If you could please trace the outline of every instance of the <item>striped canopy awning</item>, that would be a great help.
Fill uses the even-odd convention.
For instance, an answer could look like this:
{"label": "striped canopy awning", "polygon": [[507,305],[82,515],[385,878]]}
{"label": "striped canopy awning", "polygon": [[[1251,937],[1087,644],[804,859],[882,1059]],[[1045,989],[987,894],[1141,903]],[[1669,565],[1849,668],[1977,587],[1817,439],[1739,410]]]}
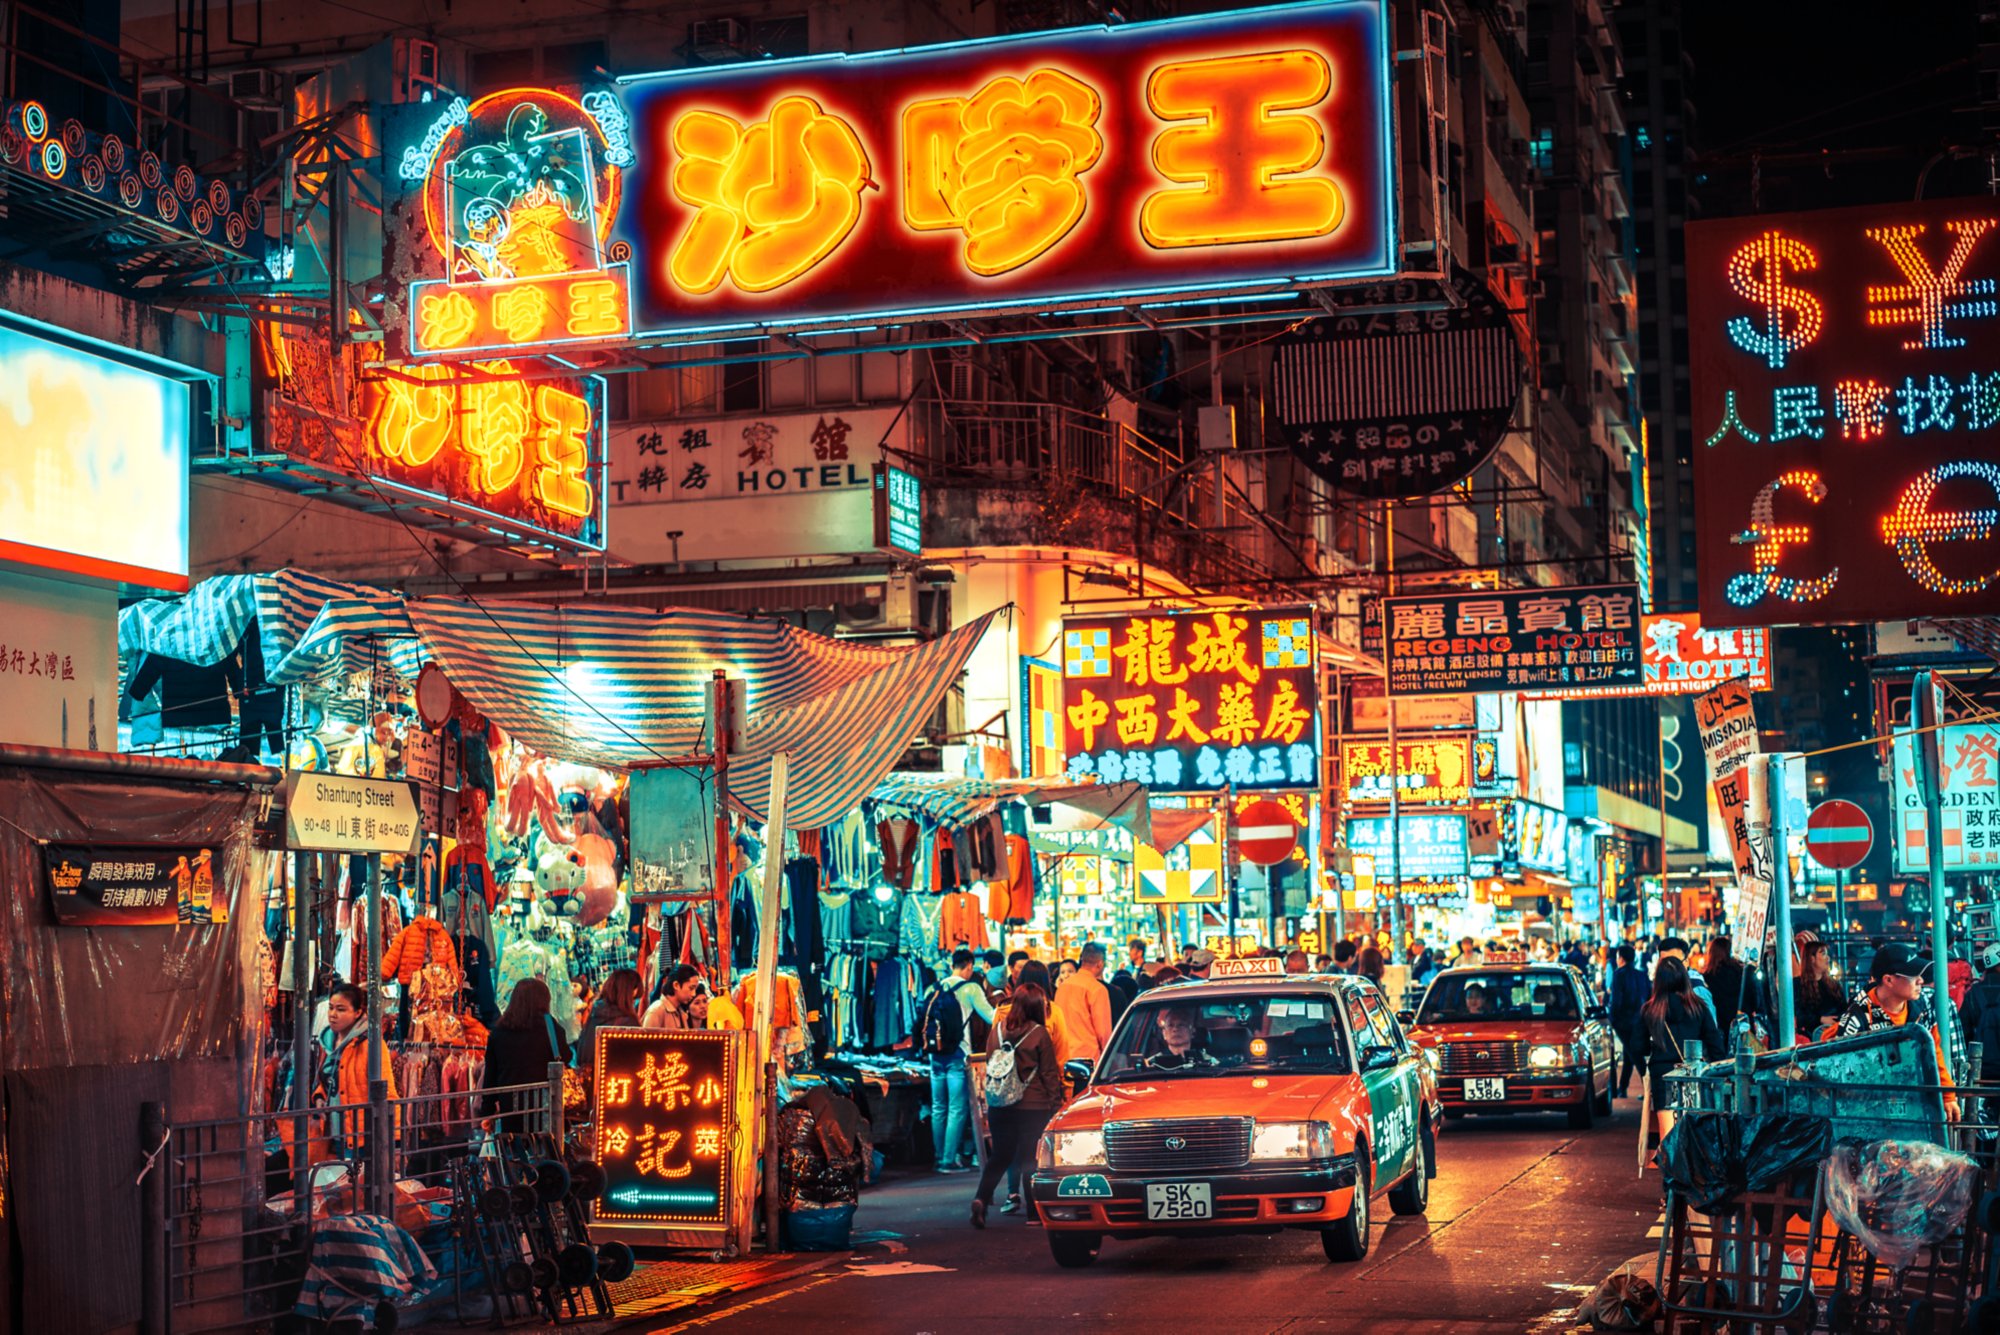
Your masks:
{"label": "striped canopy awning", "polygon": [[359,644],[381,646],[406,676],[422,661],[436,661],[471,703],[510,735],[550,757],[615,769],[684,757],[704,743],[706,687],[719,668],[744,691],[748,727],[728,766],[731,796],[753,817],[765,819],[772,756],[789,752],[787,827],[822,828],[856,806],[893,767],[958,678],[994,613],[913,649],[834,640],[776,622],[685,608],[662,612],[605,604],[481,603],[459,598],[411,598],[287,571],[207,581],[182,600],[138,605],[121,612],[121,649],[159,652],[201,664],[229,654],[254,617],[265,635],[267,675],[281,685],[311,680]]}
{"label": "striped canopy awning", "polygon": [[891,774],[878,783],[870,796],[875,802],[900,807],[929,816],[944,826],[962,826],[990,814],[1002,803],[1019,800],[1035,805],[1061,804],[1083,808],[1105,822],[1123,829],[1141,842],[1151,843],[1154,836],[1148,788],[1132,782],[1080,784],[1067,777],[983,779],[937,774]]}

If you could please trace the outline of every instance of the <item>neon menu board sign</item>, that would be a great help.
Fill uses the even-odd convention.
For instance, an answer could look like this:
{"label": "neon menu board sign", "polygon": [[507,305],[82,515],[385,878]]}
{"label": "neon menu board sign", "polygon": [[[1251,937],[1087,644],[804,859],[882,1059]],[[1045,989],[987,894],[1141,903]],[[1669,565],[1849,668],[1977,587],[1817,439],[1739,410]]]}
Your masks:
{"label": "neon menu board sign", "polygon": [[1700,612],[1705,628],[1832,623],[1991,613],[2000,605],[2000,363],[1991,351],[2000,311],[2000,203],[1971,199],[1719,220],[1690,226],[1688,256]]}
{"label": "neon menu board sign", "polygon": [[607,1184],[594,1209],[598,1221],[704,1227],[722,1226],[728,1220],[730,1154],[737,1134],[735,1112],[736,1046],[729,1032],[600,1029],[596,1035],[595,1074],[596,1109],[595,1150]]}

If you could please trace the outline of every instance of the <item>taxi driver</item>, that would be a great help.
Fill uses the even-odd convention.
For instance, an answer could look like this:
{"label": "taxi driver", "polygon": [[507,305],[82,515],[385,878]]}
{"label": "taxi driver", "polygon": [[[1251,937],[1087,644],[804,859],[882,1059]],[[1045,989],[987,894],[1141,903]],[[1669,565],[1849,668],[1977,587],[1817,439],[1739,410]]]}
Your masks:
{"label": "taxi driver", "polygon": [[1148,1058],[1146,1064],[1153,1069],[1169,1070],[1218,1065],[1216,1058],[1198,1046],[1199,1029],[1195,1012],[1191,1008],[1169,1007],[1161,1010],[1156,1017],[1163,1049]]}
{"label": "taxi driver", "polygon": [[1481,984],[1473,983],[1465,989],[1463,1000],[1465,1012],[1472,1016],[1490,1014],[1492,1010],[1486,990]]}

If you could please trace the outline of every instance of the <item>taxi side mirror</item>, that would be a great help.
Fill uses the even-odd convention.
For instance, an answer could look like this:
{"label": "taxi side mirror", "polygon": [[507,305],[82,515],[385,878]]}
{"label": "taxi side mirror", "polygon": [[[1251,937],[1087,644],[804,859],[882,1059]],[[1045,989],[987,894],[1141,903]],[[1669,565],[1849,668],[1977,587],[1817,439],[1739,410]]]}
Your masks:
{"label": "taxi side mirror", "polygon": [[1604,1020],[1608,1018],[1608,1013],[1602,1005],[1593,1005],[1586,1008],[1586,1018],[1592,1020]]}
{"label": "taxi side mirror", "polygon": [[1093,1072],[1094,1064],[1088,1060],[1076,1059],[1064,1064],[1063,1071],[1066,1078],[1072,1085],[1080,1088],[1088,1084]]}
{"label": "taxi side mirror", "polygon": [[1416,1012],[1412,1009],[1408,1009],[1397,1012],[1397,1017],[1400,1023],[1406,1026],[1415,1024],[1416,1018]]}
{"label": "taxi side mirror", "polygon": [[1393,1048],[1371,1048],[1363,1056],[1362,1067],[1363,1071],[1375,1071],[1394,1067],[1400,1059],[1400,1054]]}

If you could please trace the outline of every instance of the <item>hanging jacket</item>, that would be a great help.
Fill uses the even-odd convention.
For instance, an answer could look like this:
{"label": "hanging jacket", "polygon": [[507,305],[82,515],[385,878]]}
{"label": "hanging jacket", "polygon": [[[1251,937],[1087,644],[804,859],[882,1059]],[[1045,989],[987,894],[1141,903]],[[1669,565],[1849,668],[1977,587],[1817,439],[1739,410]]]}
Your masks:
{"label": "hanging jacket", "polygon": [[460,971],[457,953],[449,934],[437,920],[421,916],[416,918],[398,934],[381,958],[383,981],[395,981],[407,987],[413,982],[418,971],[428,964],[445,965],[456,976]]}

